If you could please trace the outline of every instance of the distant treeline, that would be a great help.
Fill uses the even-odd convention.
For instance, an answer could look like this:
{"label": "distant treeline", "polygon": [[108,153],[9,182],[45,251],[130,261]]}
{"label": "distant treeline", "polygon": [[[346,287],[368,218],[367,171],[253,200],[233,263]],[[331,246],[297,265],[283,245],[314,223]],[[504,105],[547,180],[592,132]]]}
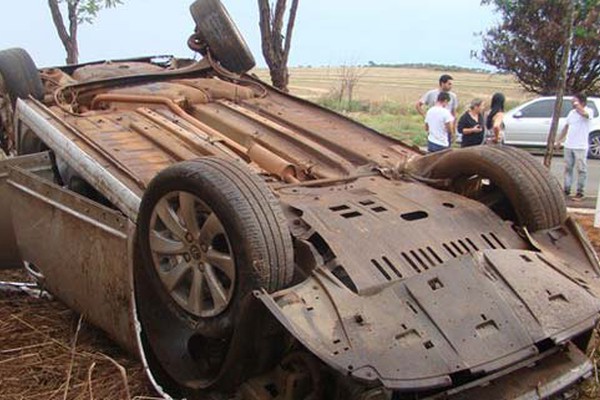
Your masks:
{"label": "distant treeline", "polygon": [[411,63],[389,64],[384,63],[380,64],[372,61],[369,61],[366,66],[374,68],[405,68],[422,69],[426,69],[438,71],[453,72],[469,72],[486,73],[490,73],[491,71],[486,69],[480,68],[474,68],[464,67],[452,65],[444,65],[428,63]]}

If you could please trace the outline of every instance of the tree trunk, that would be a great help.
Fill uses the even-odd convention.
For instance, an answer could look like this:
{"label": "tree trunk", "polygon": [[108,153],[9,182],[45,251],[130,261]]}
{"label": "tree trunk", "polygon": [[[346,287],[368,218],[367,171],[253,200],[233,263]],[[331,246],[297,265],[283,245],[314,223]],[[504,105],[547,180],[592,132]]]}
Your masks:
{"label": "tree trunk", "polygon": [[289,73],[288,69],[286,65],[280,65],[278,66],[270,66],[270,73],[272,84],[276,87],[286,92],[288,91],[289,77]]}
{"label": "tree trunk", "polygon": [[48,0],[48,5],[50,9],[53,21],[60,39],[67,54],[66,63],[69,64],[77,64],[78,62],[79,55],[77,39],[77,28],[78,24],[77,15],[77,9],[79,1],[68,4],[69,22],[69,33],[67,30],[59,7],[58,0]]}
{"label": "tree trunk", "polygon": [[71,2],[68,3],[69,32],[70,42],[71,45],[67,51],[67,64],[77,64],[79,61],[78,36],[78,22],[77,9],[79,6],[79,0]]}
{"label": "tree trunk", "polygon": [[289,73],[287,65],[291,44],[292,34],[295,22],[299,0],[292,0],[285,35],[283,32],[284,19],[287,2],[286,0],[276,0],[274,11],[271,8],[270,0],[258,0],[263,55],[269,68],[272,84],[276,87],[284,91],[288,91],[289,77]]}
{"label": "tree trunk", "polygon": [[568,0],[569,4],[567,10],[567,17],[565,21],[566,27],[566,35],[564,43],[559,75],[555,106],[550,129],[548,137],[546,150],[544,158],[544,165],[548,168],[550,168],[554,152],[554,145],[558,128],[558,125],[563,103],[563,97],[565,93],[566,77],[571,48],[575,9],[574,4],[574,0]]}

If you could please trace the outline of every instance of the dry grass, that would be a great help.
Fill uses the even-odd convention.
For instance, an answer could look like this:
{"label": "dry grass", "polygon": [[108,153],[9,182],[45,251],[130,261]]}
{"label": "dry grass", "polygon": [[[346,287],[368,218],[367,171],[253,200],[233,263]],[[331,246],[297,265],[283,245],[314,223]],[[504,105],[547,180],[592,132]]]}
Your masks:
{"label": "dry grass", "polygon": [[[0,293],[0,400],[78,400],[107,399],[124,400],[157,398],[147,381],[140,363],[122,351],[101,332],[88,324],[58,301],[31,298],[27,295]],[[3,271],[0,280],[23,279],[22,273]]]}

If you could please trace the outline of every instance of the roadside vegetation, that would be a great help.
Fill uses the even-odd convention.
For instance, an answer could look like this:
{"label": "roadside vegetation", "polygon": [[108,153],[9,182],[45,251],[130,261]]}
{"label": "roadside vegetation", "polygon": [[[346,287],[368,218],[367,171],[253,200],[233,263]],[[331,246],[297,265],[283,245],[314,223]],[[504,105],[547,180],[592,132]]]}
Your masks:
{"label": "roadside vegetation", "polygon": [[379,132],[410,143],[418,146],[422,146],[426,144],[426,135],[424,129],[422,118],[411,105],[392,101],[353,100],[352,102],[346,101],[339,102],[337,97],[334,92],[317,99],[316,103],[324,107],[343,114]]}
{"label": "roadside vegetation", "polygon": [[[419,68],[415,66],[371,67],[346,65],[338,67],[296,67],[290,69],[290,90],[293,94],[307,99],[334,111],[339,112],[375,130],[415,145],[422,146],[426,144],[426,137],[422,118],[415,110],[415,102],[428,90],[436,87],[440,74],[448,72],[454,77],[454,86],[460,102],[459,115],[463,113],[472,98],[479,97],[488,102],[495,91],[503,92],[507,97],[507,110],[535,96],[525,92],[511,75],[469,70],[451,70],[451,65],[446,72],[443,66],[438,66],[434,69]],[[254,73],[262,79],[268,79],[268,71],[264,69],[255,69]]]}

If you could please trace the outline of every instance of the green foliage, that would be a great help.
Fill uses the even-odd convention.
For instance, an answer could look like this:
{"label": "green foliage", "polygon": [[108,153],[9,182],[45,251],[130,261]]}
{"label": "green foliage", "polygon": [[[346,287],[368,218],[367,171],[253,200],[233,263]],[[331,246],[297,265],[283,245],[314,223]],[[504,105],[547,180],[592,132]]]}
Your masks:
{"label": "green foliage", "polygon": [[78,24],[87,23],[92,24],[94,20],[102,9],[116,7],[117,5],[121,5],[123,0],[59,0],[59,3],[64,3],[77,8],[77,20]]}
{"label": "green foliage", "polygon": [[572,39],[572,50],[569,57],[566,86],[567,92],[591,92],[599,90],[600,84],[600,0],[482,0],[482,4],[491,5],[501,18],[499,24],[488,30],[483,36],[483,50],[479,56],[482,61],[494,66],[502,71],[513,73],[525,89],[540,94],[549,95],[555,93],[559,85],[559,69],[568,30],[564,23],[569,1],[575,1],[574,32]]}
{"label": "green foliage", "polygon": [[428,63],[377,63],[373,61],[369,61],[367,66],[373,68],[396,68],[419,69],[425,69],[443,72],[466,72],[485,73],[489,73],[490,71],[485,69],[479,68],[474,68],[464,67],[453,65],[434,64]]}
{"label": "green foliage", "polygon": [[411,144],[418,146],[425,146],[427,142],[427,136],[424,127],[423,118],[416,113],[410,114],[396,114],[382,113],[378,114],[362,113],[352,113],[349,116],[359,122],[379,132]]}
{"label": "green foliage", "polygon": [[329,95],[319,98],[317,101],[318,104],[329,109],[333,110],[337,112],[358,112],[362,111],[364,112],[368,111],[369,106],[367,102],[356,100],[350,101],[346,99],[340,101],[338,97]]}

